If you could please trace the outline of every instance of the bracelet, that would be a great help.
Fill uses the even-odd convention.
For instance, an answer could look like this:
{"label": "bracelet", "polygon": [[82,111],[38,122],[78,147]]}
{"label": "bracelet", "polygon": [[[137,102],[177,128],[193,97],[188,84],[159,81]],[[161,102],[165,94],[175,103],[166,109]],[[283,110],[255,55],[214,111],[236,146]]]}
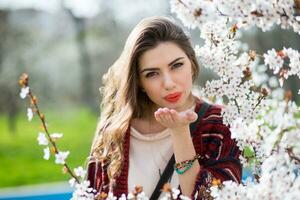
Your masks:
{"label": "bracelet", "polygon": [[196,159],[202,158],[203,157],[199,154],[196,154],[193,159],[183,161],[175,164],[174,167],[175,168],[182,168],[186,167],[189,163],[193,163]]}
{"label": "bracelet", "polygon": [[186,166],[185,167],[183,170],[178,169],[180,168],[175,168],[175,171],[179,174],[183,174],[184,173],[192,167],[193,163],[192,161],[191,163],[190,163]]}
{"label": "bracelet", "polygon": [[183,174],[184,173],[191,168],[193,164],[196,159],[201,158],[202,157],[198,154],[196,154],[193,159],[189,160],[186,160],[175,164],[174,167],[175,171],[179,174]]}

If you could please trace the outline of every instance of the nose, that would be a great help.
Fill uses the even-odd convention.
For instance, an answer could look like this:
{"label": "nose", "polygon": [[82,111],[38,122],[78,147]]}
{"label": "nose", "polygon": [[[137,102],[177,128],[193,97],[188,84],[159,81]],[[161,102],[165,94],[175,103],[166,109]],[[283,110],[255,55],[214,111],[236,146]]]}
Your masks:
{"label": "nose", "polygon": [[164,87],[166,90],[170,90],[174,89],[176,85],[175,81],[174,81],[172,76],[170,74],[166,73],[163,77],[163,81]]}

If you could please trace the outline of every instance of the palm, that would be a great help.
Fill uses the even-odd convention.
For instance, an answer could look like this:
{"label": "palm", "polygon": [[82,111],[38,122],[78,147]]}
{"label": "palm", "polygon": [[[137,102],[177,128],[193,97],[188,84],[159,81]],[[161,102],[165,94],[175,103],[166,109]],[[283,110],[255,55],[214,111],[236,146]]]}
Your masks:
{"label": "palm", "polygon": [[188,110],[184,110],[186,111],[179,112],[173,109],[165,108],[159,108],[154,114],[157,121],[159,122],[166,127],[171,129],[175,129],[187,126],[191,123],[195,121],[197,119],[197,115],[194,111]]}

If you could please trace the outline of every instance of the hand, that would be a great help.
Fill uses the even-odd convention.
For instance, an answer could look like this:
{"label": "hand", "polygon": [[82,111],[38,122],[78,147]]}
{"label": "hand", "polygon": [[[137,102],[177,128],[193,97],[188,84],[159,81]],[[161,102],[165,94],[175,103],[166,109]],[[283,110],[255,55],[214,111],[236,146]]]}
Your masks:
{"label": "hand", "polygon": [[176,130],[182,130],[188,127],[190,123],[191,123],[197,120],[198,116],[197,115],[194,111],[190,110],[186,110],[181,112],[177,112],[176,110],[167,108],[160,108],[155,112],[154,113],[155,119],[164,126],[171,129]]}

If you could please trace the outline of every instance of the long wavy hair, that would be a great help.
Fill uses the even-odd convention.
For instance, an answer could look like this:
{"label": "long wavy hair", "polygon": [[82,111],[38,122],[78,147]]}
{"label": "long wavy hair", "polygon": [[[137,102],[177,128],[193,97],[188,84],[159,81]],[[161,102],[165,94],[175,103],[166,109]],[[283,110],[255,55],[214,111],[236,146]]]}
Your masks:
{"label": "long wavy hair", "polygon": [[91,155],[100,161],[105,161],[108,165],[107,171],[109,180],[113,180],[119,176],[122,168],[123,157],[123,144],[126,131],[130,124],[131,119],[144,117],[149,111],[153,111],[155,105],[141,89],[139,86],[139,80],[138,65],[140,56],[146,51],[155,48],[160,42],[173,42],[179,46],[185,53],[191,61],[193,74],[193,82],[197,77],[199,69],[194,50],[191,45],[190,39],[179,26],[174,23],[171,19],[164,17],[150,17],[142,20],[131,32],[126,42],[123,50],[120,56],[108,70],[108,71],[103,77],[103,87],[100,88],[100,93],[102,96],[102,101],[100,105],[101,113],[97,127],[91,150]]}

